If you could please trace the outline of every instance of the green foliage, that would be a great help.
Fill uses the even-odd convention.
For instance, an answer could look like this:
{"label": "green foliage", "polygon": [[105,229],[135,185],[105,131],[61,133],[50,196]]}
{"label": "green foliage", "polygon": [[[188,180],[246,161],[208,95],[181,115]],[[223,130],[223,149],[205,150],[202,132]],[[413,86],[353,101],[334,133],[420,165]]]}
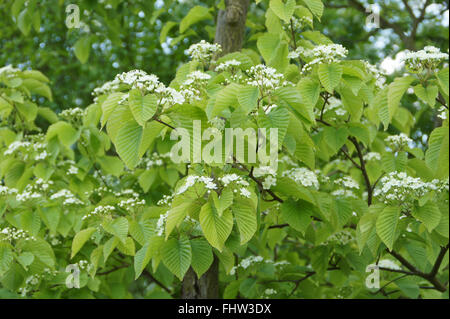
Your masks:
{"label": "green foliage", "polygon": [[[201,42],[196,49],[210,48],[200,60],[191,52],[192,60],[171,73],[167,86],[149,74],[136,70],[120,75],[94,92],[94,100],[84,108],[72,108],[57,114],[44,105],[53,99],[50,82],[40,71],[0,68],[0,297],[7,295],[40,298],[51,295],[55,298],[127,298],[159,295],[182,296],[182,281],[191,267],[199,279],[218,261],[220,270],[217,276],[221,298],[274,298],[414,298],[447,297],[449,220],[448,195],[448,67],[428,68],[379,83],[380,74],[363,60],[351,60],[333,52],[336,48],[326,36],[313,29],[327,15],[321,0],[279,1],[253,3],[246,23],[249,27],[244,50],[220,57],[213,47]],[[176,142],[168,137],[174,132],[194,135],[197,121],[201,122],[200,133],[216,127],[215,133],[223,138],[226,128],[278,129],[277,169],[273,169],[258,158],[256,163],[248,163],[244,155],[226,163],[222,154],[218,163],[174,161],[171,152]],[[213,19],[216,8],[199,4],[166,19],[157,42],[178,33],[173,45],[191,37],[213,38],[213,30],[199,31]],[[39,15],[32,14],[33,0],[25,10],[19,0],[10,8],[21,33],[30,34],[39,30]],[[92,45],[100,40],[96,36],[78,38],[73,52],[84,68],[99,57]],[[365,285],[367,265],[379,263],[382,289],[370,290]],[[69,264],[80,269],[80,289],[71,289],[65,284]],[[188,154],[191,159],[209,147],[202,136],[193,136]],[[434,123],[427,140],[421,121]],[[166,13],[146,9],[153,20]],[[105,30],[121,29],[121,24],[110,23]],[[411,99],[419,104],[416,110],[407,106]],[[245,142],[245,152],[257,146]],[[294,30],[294,20],[304,27]],[[399,280],[397,272],[407,274]]]}

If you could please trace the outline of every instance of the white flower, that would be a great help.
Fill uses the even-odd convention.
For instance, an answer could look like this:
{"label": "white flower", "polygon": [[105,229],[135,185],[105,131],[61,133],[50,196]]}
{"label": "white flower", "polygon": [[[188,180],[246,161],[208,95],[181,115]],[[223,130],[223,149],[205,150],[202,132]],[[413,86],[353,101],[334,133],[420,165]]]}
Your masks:
{"label": "white flower", "polygon": [[374,152],[371,152],[367,153],[367,154],[363,156],[364,161],[370,161],[377,160],[381,160],[381,156],[380,153]]}
{"label": "white flower", "polygon": [[438,111],[440,113],[437,116],[443,120],[446,120],[448,117],[448,110],[443,106],[441,106]]}
{"label": "white flower", "polygon": [[164,232],[165,225],[168,215],[169,212],[168,211],[164,214],[160,215],[160,216],[157,222],[156,227],[156,232],[158,236],[163,236]]}
{"label": "white flower", "polygon": [[283,172],[282,176],[284,177],[288,177],[298,183],[304,186],[305,187],[313,187],[317,189],[319,188],[319,183],[316,173],[306,168],[302,167],[300,168],[293,168],[284,172]]}
{"label": "white flower", "polygon": [[378,265],[379,267],[391,269],[396,270],[401,270],[401,267],[394,262],[394,261],[387,259],[381,259],[383,260],[379,260]]}
{"label": "white flower", "polygon": [[193,60],[195,60],[203,62],[209,62],[212,58],[214,54],[222,52],[221,51],[221,47],[220,45],[215,43],[213,44],[209,43],[204,40],[199,41],[201,42],[191,45],[190,47],[187,51],[187,54],[190,55]]}
{"label": "white flower", "polygon": [[354,179],[349,176],[346,176],[335,180],[334,183],[338,185],[343,186],[348,189],[359,189],[359,185]]}
{"label": "white flower", "polygon": [[285,86],[289,84],[288,82],[284,80],[284,76],[280,73],[277,72],[274,68],[266,66],[262,64],[258,64],[260,65],[253,66],[248,70],[246,71],[250,78],[247,80],[247,84],[260,88],[264,92],[269,93],[274,90],[280,87]]}
{"label": "white flower", "polygon": [[234,59],[232,59],[221,63],[215,68],[216,72],[220,72],[229,71],[240,66],[241,64],[241,62]]}
{"label": "white flower", "polygon": [[84,216],[83,215],[82,220],[84,220],[93,216],[105,216],[111,214],[114,210],[115,212],[115,207],[110,205],[107,205],[103,206],[97,206],[95,209]]}
{"label": "white flower", "polygon": [[264,190],[265,189],[270,189],[271,187],[276,185],[277,180],[274,176],[270,175],[268,176],[267,176],[262,184]]}
{"label": "white flower", "polygon": [[398,135],[396,135],[388,136],[385,140],[385,142],[392,148],[390,149],[397,150],[402,149],[406,147],[413,142],[406,134],[402,133]]}
{"label": "white flower", "polygon": [[440,52],[440,49],[433,46],[427,46],[422,50],[415,52],[406,51],[404,55],[403,61],[404,61],[407,67],[413,71],[421,71],[425,69],[435,69],[439,64],[445,60],[448,60],[449,54]]}
{"label": "white flower", "polygon": [[330,63],[337,62],[341,59],[346,57],[348,53],[348,50],[340,44],[329,44],[325,45],[321,45],[317,46],[312,49],[305,49],[301,47],[297,48],[296,52],[301,56],[307,59],[311,60],[303,66],[302,73],[305,73],[311,70],[314,65],[325,63],[329,64]]}

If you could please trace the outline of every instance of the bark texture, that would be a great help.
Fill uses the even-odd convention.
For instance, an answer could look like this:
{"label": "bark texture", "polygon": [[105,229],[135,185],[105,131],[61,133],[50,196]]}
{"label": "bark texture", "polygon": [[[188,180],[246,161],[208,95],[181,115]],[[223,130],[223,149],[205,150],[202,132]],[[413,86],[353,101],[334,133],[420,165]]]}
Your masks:
{"label": "bark texture", "polygon": [[182,290],[181,299],[219,299],[219,284],[218,286],[219,264],[217,258],[218,257],[214,257],[214,261],[212,265],[209,270],[198,279],[195,273],[192,268],[189,269],[185,276],[183,280],[182,286]]}
{"label": "bark texture", "polygon": [[[215,40],[215,42],[221,45],[222,49],[221,55],[241,50],[243,44],[245,33],[245,26],[248,8],[251,0],[225,0],[226,9],[218,12]],[[186,299],[215,299],[219,298],[219,262],[216,256],[214,256],[214,262],[208,271],[199,279],[191,267],[183,278],[181,293],[181,298]]]}
{"label": "bark texture", "polygon": [[241,50],[245,34],[245,26],[248,8],[249,8],[249,0],[225,0],[226,8],[225,10],[220,10],[218,13],[216,29],[215,42],[222,46],[222,55]]}

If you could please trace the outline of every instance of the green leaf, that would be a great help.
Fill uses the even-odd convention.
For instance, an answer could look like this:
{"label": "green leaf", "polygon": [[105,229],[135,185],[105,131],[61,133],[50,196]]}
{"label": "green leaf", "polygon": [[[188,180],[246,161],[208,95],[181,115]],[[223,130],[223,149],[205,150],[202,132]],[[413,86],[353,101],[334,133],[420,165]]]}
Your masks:
{"label": "green leaf", "polygon": [[348,130],[344,127],[339,128],[337,129],[333,127],[325,127],[324,130],[324,137],[327,144],[331,149],[332,151],[330,155],[333,155],[338,152],[338,151],[346,142],[349,134]]}
{"label": "green leaf", "polygon": [[320,20],[324,10],[324,6],[321,0],[302,0],[315,16]]}
{"label": "green leaf", "polygon": [[436,75],[437,78],[440,86],[443,92],[448,96],[449,94],[449,67],[446,67],[438,72]]}
{"label": "green leaf", "polygon": [[26,36],[28,35],[31,29],[31,15],[29,12],[28,8],[25,8],[25,9],[21,11],[17,19],[17,25],[21,32]]}
{"label": "green leaf", "polygon": [[112,219],[105,219],[102,224],[102,226],[105,230],[107,232],[115,236],[123,243],[125,243],[128,234],[128,230],[129,226],[128,221],[125,217],[118,217],[120,218]]}
{"label": "green leaf", "polygon": [[139,89],[134,89],[129,92],[129,105],[136,122],[142,126],[144,126],[147,121],[152,118],[155,113],[157,109],[157,100],[156,95],[150,94],[143,96],[142,95]]}
{"label": "green leaf", "polygon": [[431,169],[441,178],[447,177],[449,174],[449,127],[438,127],[431,133],[428,144],[428,149],[425,154],[425,161],[428,167]]}
{"label": "green leaf", "polygon": [[75,55],[79,61],[83,64],[86,63],[89,57],[91,44],[91,40],[90,36],[83,36],[82,38],[78,39],[74,46],[74,51]]}
{"label": "green leaf", "polygon": [[441,213],[438,207],[435,203],[428,201],[425,205],[417,207],[413,212],[413,216],[423,223],[429,232],[431,233],[434,228],[435,228],[439,225],[441,218]]}
{"label": "green leaf", "polygon": [[320,64],[318,69],[318,73],[320,81],[323,86],[329,93],[333,94],[334,90],[339,84],[341,80],[342,76],[343,70],[342,66],[336,63],[331,63],[333,64]]}
{"label": "green leaf", "polygon": [[302,97],[303,101],[307,104],[311,105],[312,107],[315,106],[319,98],[320,92],[320,85],[318,81],[315,81],[309,78],[304,78],[298,83],[297,87],[298,87]]}
{"label": "green leaf", "polygon": [[255,233],[257,229],[257,223],[256,208],[253,203],[252,199],[240,196],[236,196],[233,203],[232,210],[239,230],[240,236],[240,240],[241,246],[247,242],[252,238]]}
{"label": "green leaf", "polygon": [[294,12],[296,1],[294,0],[287,0],[286,4],[282,3],[284,2],[280,0],[270,0],[270,7],[275,14],[281,19],[285,21],[287,23],[289,22]]}
{"label": "green leaf", "polygon": [[78,138],[78,133],[69,123],[61,121],[58,122],[53,124],[48,128],[46,136],[47,141],[51,139],[56,136],[61,144],[68,148],[76,142]]}
{"label": "green leaf", "polygon": [[310,214],[311,216],[311,211],[309,211],[311,204],[306,202],[302,200],[296,201],[290,199],[284,202],[281,207],[281,215],[284,220],[294,229],[300,232],[300,233],[304,234],[308,226],[310,225],[311,221]]}
{"label": "green leaf", "polygon": [[165,227],[165,234],[166,240],[172,232],[174,228],[180,224],[185,218],[189,212],[188,209],[192,204],[191,202],[182,202],[181,204],[171,208],[168,213],[167,219]]}
{"label": "green leaf", "polygon": [[284,72],[289,63],[289,61],[287,57],[289,52],[288,47],[288,43],[282,38],[281,34],[276,34],[266,33],[259,37],[258,36],[257,45],[258,49],[267,65],[274,68],[280,72]]}
{"label": "green leaf", "polygon": [[124,94],[125,93],[119,92],[115,92],[111,94],[110,94],[102,104],[101,106],[102,108],[101,127],[103,128],[106,123],[111,115],[112,115],[118,105],[119,101],[123,98]]}
{"label": "green leaf", "polygon": [[195,272],[199,278],[209,269],[212,264],[214,259],[211,247],[205,239],[201,238],[191,240],[192,256],[192,267]]}
{"label": "green leaf", "polygon": [[436,99],[438,95],[438,87],[433,85],[430,85],[426,88],[419,84],[415,86],[414,87],[414,91],[417,96],[431,107],[434,107],[436,103]]}
{"label": "green leaf", "polygon": [[402,98],[405,92],[406,92],[410,85],[415,79],[414,77],[410,76],[404,76],[406,77],[397,78],[389,85],[387,94],[388,106],[389,118],[391,119],[396,112]]}
{"label": "green leaf", "polygon": [[400,207],[386,207],[380,214],[377,219],[376,223],[376,227],[377,233],[381,240],[385,243],[389,250],[392,250],[397,233],[397,228],[399,220],[400,214]]}
{"label": "green leaf", "polygon": [[178,239],[174,238],[168,241],[163,245],[162,250],[162,260],[165,266],[176,276],[181,280],[182,280],[185,274],[189,268],[191,263],[192,257],[192,252],[191,245],[189,240],[186,236],[182,236]]}
{"label": "green leaf", "polygon": [[82,230],[75,235],[72,242],[71,257],[72,259],[89,239],[96,230],[96,228],[95,227],[91,227],[86,229]]}
{"label": "green leaf", "polygon": [[[9,269],[14,260],[14,256],[10,245],[5,242],[0,242],[0,276]],[[31,256],[34,258],[33,254]]]}
{"label": "green leaf", "polygon": [[225,242],[232,230],[233,226],[233,218],[232,213],[228,210],[224,211],[220,217],[219,213],[212,203],[208,202],[201,209],[199,217],[201,227],[206,238],[211,245],[220,251],[222,251]]}
{"label": "green leaf", "polygon": [[115,146],[120,157],[128,168],[132,169],[136,166],[138,162],[140,157],[139,155],[140,147],[143,137],[143,127],[136,122],[132,121],[126,123],[117,133]]}
{"label": "green leaf", "polygon": [[167,22],[166,22],[161,30],[160,34],[160,38],[159,39],[161,44],[165,42],[167,38],[167,36],[171,30],[171,29],[177,25],[177,23],[173,21],[169,21]]}
{"label": "green leaf", "polygon": [[251,86],[244,86],[239,90],[239,94],[237,96],[238,101],[241,106],[246,112],[247,114],[257,108],[257,102],[259,95],[259,93],[258,88]]}
{"label": "green leaf", "polygon": [[154,236],[138,251],[137,251],[135,255],[134,260],[135,280],[139,277],[151,259],[164,243],[164,237]]}
{"label": "green leaf", "polygon": [[213,17],[209,12],[208,8],[201,6],[196,6],[191,9],[190,10],[186,16],[181,20],[179,29],[180,33],[184,33],[190,26],[200,21],[209,19],[213,19]]}

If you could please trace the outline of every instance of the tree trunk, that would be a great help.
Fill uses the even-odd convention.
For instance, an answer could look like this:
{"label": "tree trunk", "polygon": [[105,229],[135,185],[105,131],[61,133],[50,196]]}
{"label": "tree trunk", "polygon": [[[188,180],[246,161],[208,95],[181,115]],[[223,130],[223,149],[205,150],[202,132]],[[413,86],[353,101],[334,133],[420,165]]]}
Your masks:
{"label": "tree trunk", "polygon": [[218,283],[219,267],[219,263],[217,257],[214,257],[214,261],[209,270],[198,279],[196,273],[190,267],[184,278],[182,284],[182,289],[181,298],[186,299],[219,299],[219,287]]}
{"label": "tree trunk", "polygon": [[[218,12],[215,42],[221,45],[222,49],[222,55],[241,50],[245,34],[245,24],[250,0],[225,0],[226,9]],[[214,255],[214,260],[212,265],[208,271],[199,279],[191,267],[183,278],[181,293],[181,298],[186,299],[215,299],[219,298],[219,263],[218,258]]]}
{"label": "tree trunk", "polygon": [[225,0],[226,8],[227,9],[218,11],[217,24],[216,29],[215,42],[222,46],[222,54],[225,55],[225,54],[241,50],[245,34],[245,26],[248,8],[249,8],[249,0]]}

